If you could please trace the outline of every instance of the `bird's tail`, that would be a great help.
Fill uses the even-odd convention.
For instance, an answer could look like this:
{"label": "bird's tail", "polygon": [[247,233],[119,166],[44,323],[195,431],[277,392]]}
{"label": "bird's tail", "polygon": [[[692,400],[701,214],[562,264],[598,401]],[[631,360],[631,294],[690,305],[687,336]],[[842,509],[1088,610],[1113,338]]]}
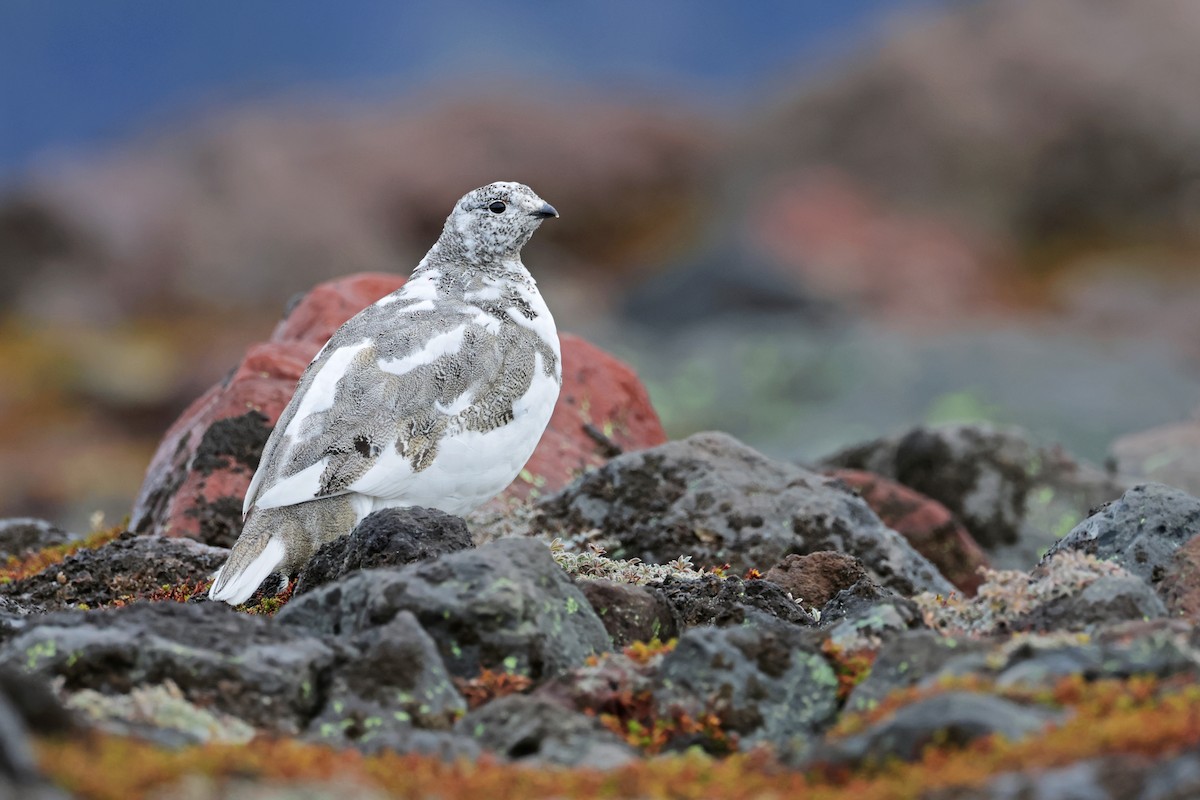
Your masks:
{"label": "bird's tail", "polygon": [[216,574],[209,595],[210,599],[237,605],[249,599],[264,580],[275,572],[290,576],[303,567],[322,544],[349,532],[357,520],[355,509],[348,494],[323,498],[291,506],[264,509],[253,507],[227,561]]}
{"label": "bird's tail", "polygon": [[249,599],[265,579],[279,568],[287,556],[287,547],[282,530],[278,530],[276,525],[270,525],[276,515],[254,509],[248,517],[242,532],[225,564],[216,573],[209,595],[210,599],[238,605]]}

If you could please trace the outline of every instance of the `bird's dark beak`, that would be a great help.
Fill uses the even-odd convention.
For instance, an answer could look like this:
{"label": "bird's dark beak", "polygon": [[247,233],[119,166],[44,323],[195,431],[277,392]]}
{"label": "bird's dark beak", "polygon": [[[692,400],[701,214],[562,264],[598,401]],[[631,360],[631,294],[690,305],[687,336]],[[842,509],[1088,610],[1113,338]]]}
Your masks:
{"label": "bird's dark beak", "polygon": [[558,218],[559,214],[554,207],[547,203],[543,203],[541,207],[533,212],[533,216],[540,218]]}

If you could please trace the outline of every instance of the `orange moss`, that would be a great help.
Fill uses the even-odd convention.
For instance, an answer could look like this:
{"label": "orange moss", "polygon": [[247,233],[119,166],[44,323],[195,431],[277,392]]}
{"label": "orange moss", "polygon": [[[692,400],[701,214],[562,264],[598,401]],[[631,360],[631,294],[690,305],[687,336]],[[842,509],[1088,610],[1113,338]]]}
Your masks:
{"label": "orange moss", "polygon": [[194,598],[205,594],[211,585],[211,579],[202,579],[192,585],[182,584],[176,586],[164,585],[147,595],[144,599],[153,602],[188,602]]}
{"label": "orange moss", "polygon": [[124,526],[116,526],[112,528],[96,532],[81,540],[46,548],[23,558],[9,556],[5,564],[0,567],[0,583],[6,583],[33,576],[58,563],[80,550],[97,548],[119,537],[125,530]]}
{"label": "orange moss", "polygon": [[833,668],[838,681],[837,699],[843,703],[854,688],[869,676],[877,655],[876,651],[868,649],[849,651],[836,644],[830,639],[822,643],[822,653]]}
{"label": "orange moss", "polygon": [[455,678],[454,682],[468,703],[469,708],[474,709],[500,697],[528,691],[534,682],[528,676],[506,672],[497,672],[485,668],[477,677],[470,679]]}
{"label": "orange moss", "polygon": [[292,578],[284,590],[275,595],[265,595],[256,600],[252,600],[237,607],[238,610],[252,615],[273,616],[285,605],[289,602],[292,597],[297,584],[297,578]]}
{"label": "orange moss", "polygon": [[1193,682],[1140,679],[1091,683],[1070,679],[1051,689],[1025,695],[1061,700],[1075,712],[1060,725],[1016,743],[988,737],[961,749],[929,749],[917,764],[890,764],[875,770],[840,776],[804,775],[788,771],[760,752],[733,755],[718,761],[695,754],[662,757],[613,771],[530,769],[490,761],[446,763],[431,757],[385,753],[369,757],[296,742],[261,739],[244,746],[213,745],[162,751],[149,744],[102,734],[88,739],[38,743],[39,761],[56,782],[85,800],[139,800],[191,774],[205,774],[217,781],[244,779],[280,782],[337,780],[351,795],[355,787],[371,787],[398,798],[487,799],[496,800],[549,796],[568,798],[727,798],[792,797],[813,800],[905,800],[944,788],[980,786],[996,774],[1012,771],[1052,768],[1085,759],[1123,753],[1163,758],[1200,745],[1200,687]]}
{"label": "orange moss", "polygon": [[663,717],[657,708],[651,693],[647,691],[634,694],[626,693],[618,697],[613,713],[601,713],[598,718],[604,726],[624,739],[627,743],[649,755],[656,755],[676,740],[686,739],[690,745],[703,741],[705,752],[728,755],[737,749],[737,736],[722,730],[719,717],[710,713],[697,718],[677,710]]}
{"label": "orange moss", "polygon": [[673,638],[664,643],[656,637],[648,641],[633,642],[622,651],[625,655],[640,666],[645,666],[654,660],[674,650],[678,640]]}

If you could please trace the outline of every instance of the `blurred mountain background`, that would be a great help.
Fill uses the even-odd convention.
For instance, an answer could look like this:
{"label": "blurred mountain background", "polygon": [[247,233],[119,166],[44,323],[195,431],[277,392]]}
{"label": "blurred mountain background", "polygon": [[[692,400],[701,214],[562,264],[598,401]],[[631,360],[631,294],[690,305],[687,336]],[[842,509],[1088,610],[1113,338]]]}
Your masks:
{"label": "blurred mountain background", "polygon": [[975,419],[1017,424],[1099,462],[1119,437],[1191,418],[1200,386],[1200,103],[1200,3],[1119,0],[861,0],[701,4],[683,2],[463,3],[292,0],[286,3],[12,0],[0,8],[0,516],[34,514],[80,528],[94,509],[122,518],[160,435],[180,411],[270,331],[291,298],[321,280],[362,270],[408,273],[433,240],[454,198],[497,178],[527,181],[564,214],[533,241],[526,256],[563,329],[583,334],[638,367],[672,436],[722,428],[772,455],[801,460],[917,423]]}

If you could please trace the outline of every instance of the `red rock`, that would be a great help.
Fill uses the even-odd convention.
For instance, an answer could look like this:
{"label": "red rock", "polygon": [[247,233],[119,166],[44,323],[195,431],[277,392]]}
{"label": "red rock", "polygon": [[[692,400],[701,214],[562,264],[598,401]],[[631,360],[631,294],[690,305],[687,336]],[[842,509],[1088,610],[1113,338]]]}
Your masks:
{"label": "red rock", "polygon": [[988,566],[989,562],[985,552],[953,514],[942,504],[899,483],[869,472],[847,469],[836,469],[826,472],[856,489],[884,523],[904,536],[914,548],[932,562],[947,579],[969,596],[973,596],[983,581],[978,568]]}
{"label": "red rock", "polygon": [[1200,619],[1200,536],[1195,536],[1176,551],[1160,585],[1158,590],[1172,616],[1182,616],[1193,620]]}
{"label": "red rock", "polygon": [[786,590],[798,601],[803,601],[804,607],[819,609],[840,592],[869,577],[866,570],[857,558],[843,553],[828,551],[819,551],[808,554],[790,554],[769,569],[763,576],[764,580],[772,581]]}
{"label": "red rock", "polygon": [[[291,396],[302,371],[337,327],[360,309],[404,284],[401,277],[367,272],[321,284],[305,295],[277,326],[269,341],[251,346],[235,372],[195,401],[167,431],[148,469],[131,516],[131,527],[137,531],[152,531],[230,546],[241,530],[241,504],[269,433]],[[560,488],[581,471],[599,465],[617,452],[655,446],[667,439],[646,391],[631,368],[580,338],[562,334],[563,388],[547,431],[525,470],[499,499],[518,500]]]}

